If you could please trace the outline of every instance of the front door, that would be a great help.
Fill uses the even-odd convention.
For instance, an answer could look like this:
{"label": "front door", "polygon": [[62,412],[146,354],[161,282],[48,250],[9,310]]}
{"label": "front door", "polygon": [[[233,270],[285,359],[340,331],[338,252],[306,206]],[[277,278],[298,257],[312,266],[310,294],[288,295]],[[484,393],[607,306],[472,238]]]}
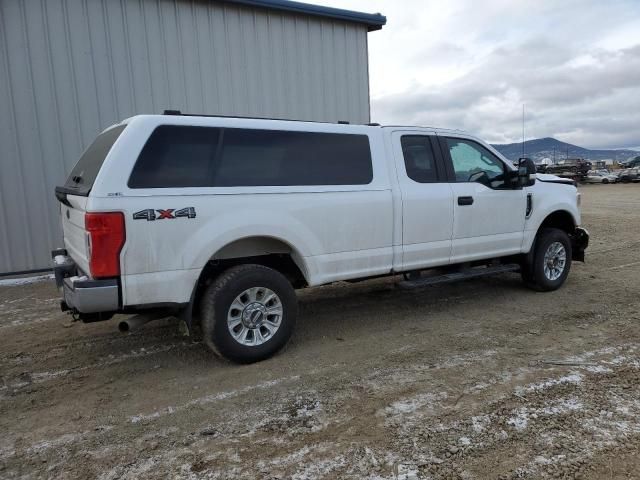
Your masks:
{"label": "front door", "polygon": [[451,262],[456,263],[496,257],[519,253],[522,247],[526,208],[526,193],[522,188],[514,187],[510,174],[512,169],[486,147],[473,139],[450,136],[443,136],[440,141],[450,170],[454,214]]}

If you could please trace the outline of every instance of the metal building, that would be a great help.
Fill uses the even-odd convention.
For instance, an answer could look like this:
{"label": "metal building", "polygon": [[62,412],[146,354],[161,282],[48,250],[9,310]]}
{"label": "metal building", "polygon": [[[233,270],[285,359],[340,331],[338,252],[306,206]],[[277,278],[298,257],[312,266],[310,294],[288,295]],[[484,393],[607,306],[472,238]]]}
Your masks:
{"label": "metal building", "polygon": [[132,115],[174,109],[195,113],[258,116],[328,121],[344,120],[363,123],[369,122],[369,94],[367,32],[381,28],[386,20],[382,15],[361,13],[282,0],[0,0],[0,237],[0,274],[48,268],[50,249],[61,245],[57,203],[53,194],[54,187],[62,183],[80,155],[102,129]]}

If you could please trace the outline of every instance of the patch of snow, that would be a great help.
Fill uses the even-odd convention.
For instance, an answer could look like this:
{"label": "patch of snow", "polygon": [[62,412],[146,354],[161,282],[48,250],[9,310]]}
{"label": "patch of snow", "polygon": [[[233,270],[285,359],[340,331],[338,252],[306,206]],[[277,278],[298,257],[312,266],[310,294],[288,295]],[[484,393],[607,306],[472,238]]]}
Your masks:
{"label": "patch of snow", "polygon": [[3,447],[5,448],[0,448],[0,459],[6,459],[15,455],[16,453],[15,448],[11,447]]}
{"label": "patch of snow", "polygon": [[526,408],[521,408],[516,411],[516,415],[512,417],[507,420],[507,424],[512,425],[515,429],[520,431],[525,429],[528,425],[529,417],[537,418],[537,414],[530,414]]}
{"label": "patch of snow", "polygon": [[479,433],[483,432],[487,427],[491,421],[488,415],[483,415],[479,416],[474,416],[471,418],[472,426],[474,432]]}
{"label": "patch of snow", "polygon": [[542,456],[536,456],[533,461],[535,463],[541,465],[548,465],[552,463],[552,460]]}
{"label": "patch of snow", "polygon": [[297,374],[294,376],[281,378],[252,385],[236,390],[227,391],[198,398],[177,406],[169,406],[149,414],[141,414],[130,416],[128,420],[132,423],[137,423],[154,419],[188,409],[195,406],[202,406],[238,396],[255,390],[266,389],[288,381],[294,381],[300,378]]}
{"label": "patch of snow", "polygon": [[345,455],[331,455],[330,457],[322,459],[317,459],[318,456],[326,456],[336,449],[335,443],[326,442],[322,442],[317,444],[307,445],[283,456],[258,461],[256,465],[260,471],[270,471],[276,468],[285,468],[293,466],[299,467],[294,474],[287,478],[302,480],[313,479],[327,476],[334,477],[330,473],[347,464],[347,459]]}
{"label": "patch of snow", "polygon": [[111,425],[101,425],[92,431],[88,430],[82,432],[68,433],[52,439],[39,441],[26,449],[27,452],[31,454],[37,454],[53,448],[58,449],[65,446],[83,441],[99,432],[106,432],[115,428]]}
{"label": "patch of snow", "polygon": [[540,410],[540,412],[549,415],[553,415],[558,414],[565,413],[569,411],[575,411],[583,409],[583,404],[577,399],[573,397],[566,399],[562,399],[554,403],[553,405],[547,406]]}
{"label": "patch of snow", "polygon": [[616,405],[616,410],[618,413],[622,413],[624,415],[630,415],[631,413],[629,406],[625,405],[618,405],[617,407]]}
{"label": "patch of snow", "polygon": [[0,287],[10,286],[8,287],[26,285],[36,283],[47,280],[50,280],[55,278],[53,274],[49,274],[45,275],[42,275],[27,277],[18,278],[0,279]]}
{"label": "patch of snow", "polygon": [[623,355],[620,355],[607,362],[614,365],[618,365],[626,363],[628,359],[629,358]]}
{"label": "patch of snow", "polygon": [[308,480],[327,477],[332,472],[346,465],[347,461],[344,455],[337,455],[332,457],[310,463],[291,476],[291,480]]}
{"label": "patch of snow", "polygon": [[596,373],[600,374],[605,373],[611,373],[613,370],[607,367],[600,365],[594,365],[592,366],[588,366],[587,365],[586,370],[592,373]]}
{"label": "patch of snow", "polygon": [[616,441],[621,437],[625,437],[632,434],[636,434],[640,433],[640,426],[636,421],[632,422],[624,420],[616,420],[612,418],[611,412],[605,412],[608,414],[585,419],[582,424],[584,428],[591,431],[595,442],[605,445],[610,445]]}
{"label": "patch of snow", "polygon": [[630,358],[624,355],[619,355],[608,362],[604,362],[616,366],[624,365],[631,366],[638,368],[640,367],[640,361],[636,358]]}
{"label": "patch of snow", "polygon": [[476,361],[488,358],[495,356],[498,352],[495,350],[487,350],[476,353],[474,353],[459,355],[452,356],[443,362],[432,367],[437,369],[457,367],[467,365]]}
{"label": "patch of snow", "polygon": [[398,480],[418,480],[420,477],[419,470],[417,466],[413,464],[403,463],[397,465],[397,472],[394,472],[394,478]]}
{"label": "patch of snow", "polygon": [[[291,453],[281,457],[277,457],[269,460],[268,464],[274,466],[286,466],[294,464],[300,463],[304,457],[308,455],[311,451],[311,447],[305,444],[305,446]],[[261,461],[257,464],[260,466],[264,466],[266,463]]]}
{"label": "patch of snow", "polygon": [[309,417],[317,413],[321,406],[320,402],[318,400],[314,400],[311,404],[305,404],[301,407],[296,410],[296,417]]}
{"label": "patch of snow", "polygon": [[480,382],[475,385],[472,386],[467,389],[465,389],[465,393],[472,393],[484,390],[490,387],[492,385],[491,384],[484,382]]}
{"label": "patch of snow", "polygon": [[530,419],[536,419],[543,415],[559,415],[570,411],[574,411],[583,409],[583,404],[577,399],[572,397],[567,399],[561,399],[550,404],[542,408],[537,408],[521,407],[514,411],[514,415],[507,420],[507,424],[511,425],[517,430],[521,431],[527,428]]}
{"label": "patch of snow", "polygon": [[429,393],[421,394],[402,400],[394,402],[389,406],[385,408],[385,413],[392,415],[410,414],[424,407],[431,407],[435,405],[448,397],[447,392],[441,392],[437,394]]}
{"label": "patch of snow", "polygon": [[583,362],[593,358],[597,356],[603,356],[612,355],[629,348],[635,350],[636,345],[632,343],[628,343],[615,346],[610,346],[590,351],[577,355],[572,355],[565,358],[569,362]]}
{"label": "patch of snow", "polygon": [[538,383],[530,384],[526,386],[516,388],[516,393],[523,396],[526,392],[541,391],[557,385],[564,384],[580,384],[583,379],[583,375],[575,372],[561,377],[555,378],[551,378]]}
{"label": "patch of snow", "polygon": [[140,458],[132,464],[122,465],[118,465],[111,469],[102,473],[98,478],[100,480],[115,480],[125,478],[153,478],[159,476],[152,474],[153,470],[159,466],[166,465],[170,465],[175,462],[177,456],[175,452],[171,452],[159,455],[155,455],[147,458]]}
{"label": "patch of snow", "polygon": [[[57,448],[74,443],[76,443],[86,438],[92,432],[87,431],[83,432],[68,433],[52,439],[39,441],[26,449],[29,454],[37,454],[53,448]],[[107,427],[104,429],[108,430],[113,427]]]}

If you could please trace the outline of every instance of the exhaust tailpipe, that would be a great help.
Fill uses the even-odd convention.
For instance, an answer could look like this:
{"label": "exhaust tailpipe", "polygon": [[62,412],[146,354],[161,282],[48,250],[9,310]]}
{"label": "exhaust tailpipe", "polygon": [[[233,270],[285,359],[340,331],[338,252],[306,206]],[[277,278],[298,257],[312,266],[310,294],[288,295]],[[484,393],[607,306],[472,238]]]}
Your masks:
{"label": "exhaust tailpipe", "polygon": [[155,318],[147,315],[136,315],[119,322],[118,327],[119,331],[123,333],[132,331],[137,329]]}

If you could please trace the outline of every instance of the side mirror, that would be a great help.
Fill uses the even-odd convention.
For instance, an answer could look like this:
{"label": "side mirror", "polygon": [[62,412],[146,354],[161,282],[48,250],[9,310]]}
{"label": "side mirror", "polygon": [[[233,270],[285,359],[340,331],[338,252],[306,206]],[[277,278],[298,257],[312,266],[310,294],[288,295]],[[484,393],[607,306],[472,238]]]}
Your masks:
{"label": "side mirror", "polygon": [[518,175],[519,185],[523,187],[531,186],[535,184],[537,171],[536,166],[533,160],[529,158],[520,158],[518,164]]}

